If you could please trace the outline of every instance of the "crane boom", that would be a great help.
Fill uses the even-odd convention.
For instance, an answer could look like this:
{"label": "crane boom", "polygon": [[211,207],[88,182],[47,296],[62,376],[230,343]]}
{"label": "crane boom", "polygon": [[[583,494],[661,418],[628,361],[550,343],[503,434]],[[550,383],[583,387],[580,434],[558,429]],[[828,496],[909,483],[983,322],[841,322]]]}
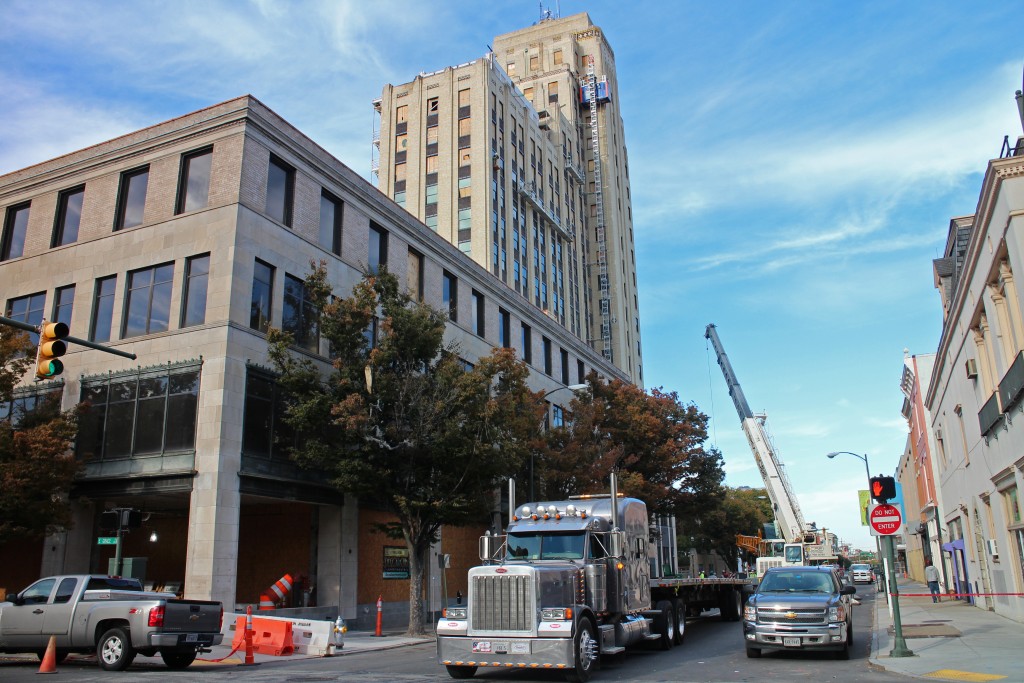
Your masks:
{"label": "crane boom", "polygon": [[771,444],[764,423],[764,416],[757,416],[752,413],[719,338],[714,324],[709,324],[706,329],[705,337],[709,339],[717,355],[717,361],[723,373],[749,445],[763,480],[776,517],[777,527],[786,542],[801,543],[805,530],[804,519],[795,495],[785,473],[783,463]]}

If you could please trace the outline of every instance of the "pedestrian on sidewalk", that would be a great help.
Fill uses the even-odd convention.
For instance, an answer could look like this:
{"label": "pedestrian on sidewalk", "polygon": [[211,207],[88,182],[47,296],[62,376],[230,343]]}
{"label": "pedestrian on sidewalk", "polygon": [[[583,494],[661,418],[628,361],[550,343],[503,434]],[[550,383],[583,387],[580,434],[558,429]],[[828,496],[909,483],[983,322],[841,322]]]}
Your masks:
{"label": "pedestrian on sidewalk", "polygon": [[929,558],[925,563],[925,578],[929,588],[932,598],[934,604],[940,601],[939,571],[932,563]]}

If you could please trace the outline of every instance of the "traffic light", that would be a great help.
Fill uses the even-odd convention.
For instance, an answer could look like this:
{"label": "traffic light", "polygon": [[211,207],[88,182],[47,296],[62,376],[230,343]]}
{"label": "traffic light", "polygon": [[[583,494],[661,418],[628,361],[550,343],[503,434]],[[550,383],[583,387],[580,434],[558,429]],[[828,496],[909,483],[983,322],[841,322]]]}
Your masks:
{"label": "traffic light", "polygon": [[896,498],[896,487],[894,478],[886,476],[876,476],[869,479],[870,497],[878,503],[885,503],[892,499]]}
{"label": "traffic light", "polygon": [[49,379],[60,375],[64,368],[63,363],[57,358],[66,354],[67,344],[62,340],[69,335],[68,325],[62,322],[49,323],[44,320],[40,326],[39,338],[36,363],[36,377],[40,379]]}
{"label": "traffic light", "polygon": [[124,529],[132,529],[139,528],[142,523],[142,516],[141,511],[134,509],[121,509],[121,527]]}

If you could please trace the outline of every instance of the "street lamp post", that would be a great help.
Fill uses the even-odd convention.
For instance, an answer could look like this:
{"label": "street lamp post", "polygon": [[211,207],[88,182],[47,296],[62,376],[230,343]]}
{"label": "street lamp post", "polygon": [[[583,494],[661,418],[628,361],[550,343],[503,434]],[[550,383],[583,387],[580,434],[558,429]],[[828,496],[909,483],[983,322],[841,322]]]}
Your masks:
{"label": "street lamp post", "polygon": [[[583,383],[557,387],[545,393],[540,400],[543,401],[549,396],[561,390],[569,390],[575,393],[588,388],[588,384]],[[530,457],[530,470],[529,474],[530,480],[530,486],[529,490],[531,503],[536,503],[535,492],[535,478],[534,474],[535,452],[531,448]],[[544,421],[542,418],[541,425],[543,427]],[[545,417],[547,416],[547,412],[545,412]]]}
{"label": "street lamp post", "polygon": [[[890,657],[902,657],[913,656],[913,652],[907,647],[902,631],[898,599],[898,588],[896,582],[894,566],[895,561],[894,552],[894,544],[892,536],[886,536],[886,558],[888,566],[887,578],[887,589],[892,599],[894,635],[894,646],[890,653]],[[868,480],[870,496],[870,482],[871,476],[867,456],[847,451],[828,452],[827,457],[831,459],[840,454],[847,454],[852,455],[864,461]],[[876,548],[881,559],[880,539],[876,535]]]}

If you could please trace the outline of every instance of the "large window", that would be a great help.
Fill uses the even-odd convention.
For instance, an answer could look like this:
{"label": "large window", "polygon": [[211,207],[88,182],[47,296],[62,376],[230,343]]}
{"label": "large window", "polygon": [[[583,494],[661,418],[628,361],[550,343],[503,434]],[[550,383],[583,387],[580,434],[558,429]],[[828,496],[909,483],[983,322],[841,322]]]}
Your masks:
{"label": "large window", "polygon": [[55,247],[76,242],[78,237],[85,189],[83,185],[76,188],[64,191],[59,194],[57,211],[51,243],[51,247]]}
{"label": "large window", "polygon": [[183,155],[180,172],[177,203],[175,213],[178,214],[204,208],[208,205],[212,160],[212,147]]}
{"label": "large window", "polygon": [[284,421],[285,407],[282,391],[274,380],[269,376],[249,368],[246,379],[242,453],[247,456],[269,459],[288,460],[287,447],[292,440],[292,431]]}
{"label": "large window", "polygon": [[30,211],[30,202],[10,207],[6,210],[2,239],[0,239],[0,261],[19,257],[23,255]]}
{"label": "large window", "polygon": [[130,272],[127,281],[126,315],[122,324],[122,338],[126,338],[165,331],[168,327],[173,279],[173,262],[153,267]]}
{"label": "large window", "polygon": [[58,288],[55,291],[52,322],[64,322],[70,329],[73,310],[75,290],[75,284]]}
{"label": "large window", "polygon": [[110,340],[114,305],[114,294],[116,286],[116,276],[109,276],[104,278],[97,279],[95,283],[92,316],[90,327],[90,339],[95,342],[105,342]]}
{"label": "large window", "polygon": [[186,268],[182,310],[180,326],[185,327],[204,324],[207,300],[210,259],[210,254],[197,255],[186,260]]}
{"label": "large window", "polygon": [[545,374],[551,376],[553,371],[552,346],[551,340],[542,336],[543,366]]}
{"label": "large window", "polygon": [[82,402],[88,401],[91,407],[81,420],[76,455],[82,460],[107,460],[191,450],[195,448],[200,372],[193,364],[186,368],[82,380]]}
{"label": "large window", "polygon": [[449,319],[453,321],[458,321],[458,290],[457,279],[451,272],[443,271],[443,284],[442,299],[444,308],[447,310]]}
{"label": "large window", "polygon": [[481,337],[485,337],[485,299],[484,295],[473,289],[472,294],[473,330],[475,334]]}
{"label": "large window", "polygon": [[[46,293],[42,292],[11,299],[7,302],[6,317],[31,325],[38,326],[43,319]],[[30,333],[33,345],[38,342],[38,334]]]}
{"label": "large window", "polygon": [[250,321],[250,327],[265,333],[269,330],[271,319],[271,312],[274,270],[272,266],[256,259],[255,263],[251,298]]}
{"label": "large window", "polygon": [[368,264],[368,269],[370,274],[377,274],[382,267],[387,267],[388,232],[384,228],[371,221],[369,229]]}
{"label": "large window", "polygon": [[292,208],[294,188],[294,169],[275,156],[271,155],[268,168],[268,175],[266,193],[265,213],[273,219],[290,227],[292,223]]}
{"label": "large window", "polygon": [[342,201],[329,193],[324,189],[321,194],[320,209],[320,221],[319,242],[321,246],[337,255],[341,256],[343,205]]}
{"label": "large window", "polygon": [[316,308],[310,299],[303,280],[286,273],[284,287],[282,329],[292,334],[296,346],[315,353],[319,348],[319,334]]}
{"label": "large window", "polygon": [[118,230],[132,227],[142,224],[144,217],[144,210],[148,186],[149,166],[129,171],[122,174],[119,187],[114,229]]}
{"label": "large window", "polygon": [[11,428],[18,428],[26,416],[40,409],[59,411],[63,392],[62,388],[49,388],[43,391],[33,388],[21,388],[15,391],[10,401],[0,401],[0,420],[8,421]]}
{"label": "large window", "polygon": [[566,385],[570,385],[569,353],[564,349],[560,349],[560,364],[561,382]]}
{"label": "large window", "polygon": [[510,313],[503,309],[499,308],[498,322],[499,326],[498,332],[499,342],[503,348],[508,348],[511,346],[510,337]]}
{"label": "large window", "polygon": [[424,256],[410,247],[408,251],[407,280],[407,286],[409,294],[417,301],[422,302],[424,297],[424,276],[423,272],[424,260]]}
{"label": "large window", "polygon": [[526,363],[532,363],[532,331],[530,326],[522,322],[521,327],[522,357]]}

